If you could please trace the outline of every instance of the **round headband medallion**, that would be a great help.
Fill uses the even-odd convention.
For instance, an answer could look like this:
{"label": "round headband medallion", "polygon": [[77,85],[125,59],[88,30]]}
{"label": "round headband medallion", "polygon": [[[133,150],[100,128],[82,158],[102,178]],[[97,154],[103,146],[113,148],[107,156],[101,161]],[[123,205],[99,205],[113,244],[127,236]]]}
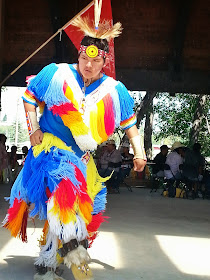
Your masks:
{"label": "round headband medallion", "polygon": [[98,49],[95,45],[91,45],[86,48],[86,53],[90,58],[94,58],[98,56]]}

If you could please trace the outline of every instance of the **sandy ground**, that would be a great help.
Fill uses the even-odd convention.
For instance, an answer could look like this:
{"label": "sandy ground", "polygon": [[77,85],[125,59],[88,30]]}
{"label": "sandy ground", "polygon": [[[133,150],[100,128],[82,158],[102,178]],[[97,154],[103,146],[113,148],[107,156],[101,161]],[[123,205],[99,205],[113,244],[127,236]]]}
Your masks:
{"label": "sandy ground", "polygon": [[[94,274],[95,279],[106,280],[134,280],[138,279],[153,280],[167,280],[210,279],[210,200],[204,200],[200,199],[192,200],[188,200],[177,198],[164,198],[158,193],[150,193],[148,188],[134,188],[132,193],[125,188],[121,188],[121,194],[108,194],[108,199],[106,215],[110,217],[109,222],[102,225],[100,233],[92,248],[88,250],[93,261],[90,264]],[[28,229],[28,243],[24,244],[19,240],[12,238],[6,229],[0,227],[0,280],[28,280],[32,279],[35,272],[33,262],[39,251],[37,239],[38,239],[42,230],[43,223],[37,220],[34,228],[34,224],[30,222]],[[0,217],[3,221],[8,206],[3,197],[10,195],[10,185],[0,185]],[[63,278],[70,280],[74,280],[71,272],[64,266],[64,271]]]}

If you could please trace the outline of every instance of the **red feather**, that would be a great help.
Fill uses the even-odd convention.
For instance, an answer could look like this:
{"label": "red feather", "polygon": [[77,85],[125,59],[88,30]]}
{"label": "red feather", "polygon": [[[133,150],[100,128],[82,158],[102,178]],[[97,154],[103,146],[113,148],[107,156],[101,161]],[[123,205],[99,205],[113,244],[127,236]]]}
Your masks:
{"label": "red feather", "polygon": [[28,209],[26,209],[26,211],[24,213],[22,221],[21,229],[19,235],[19,236],[22,240],[23,242],[27,242],[27,235],[26,231],[27,227],[28,215]]}
{"label": "red feather", "polygon": [[57,189],[54,194],[55,201],[57,202],[61,210],[71,208],[72,210],[75,201],[76,199],[76,194],[74,191],[75,188],[72,182],[68,179],[67,180],[63,179],[62,180],[59,184]]}
{"label": "red feather", "polygon": [[75,167],[75,175],[76,179],[80,182],[80,195],[79,193],[81,203],[86,203],[84,202],[92,203],[92,201],[87,193],[87,184],[85,178],[80,170],[76,165]]}
{"label": "red feather", "polygon": [[17,215],[20,209],[21,203],[22,201],[17,199],[16,197],[15,199],[12,207],[8,209],[8,222],[16,218]]}
{"label": "red feather", "polygon": [[52,106],[50,109],[54,115],[58,115],[61,116],[69,113],[67,112],[70,111],[77,111],[73,104],[71,103],[63,103],[65,104],[61,104],[57,106],[57,105]]}
{"label": "red feather", "polygon": [[107,222],[106,219],[110,218],[106,216],[102,216],[103,214],[101,211],[99,214],[95,215],[92,216],[92,220],[90,224],[87,227],[88,232],[96,232],[100,226],[102,222]]}

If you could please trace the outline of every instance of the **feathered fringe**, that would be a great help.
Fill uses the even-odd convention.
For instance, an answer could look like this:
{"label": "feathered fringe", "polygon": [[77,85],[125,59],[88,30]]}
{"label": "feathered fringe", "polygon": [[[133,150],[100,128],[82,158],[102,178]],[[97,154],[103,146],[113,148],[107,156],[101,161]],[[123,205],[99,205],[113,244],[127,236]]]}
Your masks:
{"label": "feathered fringe", "polygon": [[92,218],[92,214],[93,208],[91,204],[87,202],[81,203],[80,201],[79,206],[79,213],[82,218],[86,224],[89,224],[91,222]]}
{"label": "feathered fringe", "polygon": [[86,238],[88,234],[84,220],[76,214],[76,209],[73,209],[72,213],[70,210],[67,214],[69,218],[69,222],[65,224],[61,222],[60,218],[60,214],[59,210],[57,211],[53,211],[54,207],[54,197],[51,197],[48,202],[48,220],[50,228],[50,229],[54,234],[58,236],[59,239],[64,240],[65,243],[69,242],[72,239],[76,239],[80,241]]}
{"label": "feathered fringe", "polygon": [[129,119],[132,115],[133,117],[133,113],[134,101],[132,97],[131,97],[128,91],[124,85],[120,82],[119,82],[116,87],[116,90],[117,88],[120,104],[121,117],[121,121],[123,121]]}
{"label": "feathered fringe", "polygon": [[96,232],[91,234],[89,233],[88,241],[89,243],[89,248],[91,248],[94,241],[97,237],[98,236],[98,232]]}
{"label": "feathered fringe", "polygon": [[112,99],[110,95],[111,94],[107,94],[103,99],[105,112],[104,114],[105,130],[107,135],[109,136],[114,132],[115,126],[114,112]]}
{"label": "feathered fringe", "polygon": [[39,218],[42,220],[47,218],[46,213],[46,208],[47,210],[46,204],[47,198],[48,200],[45,190],[46,187],[45,182],[45,170],[44,170],[41,165],[37,170],[36,173],[34,172],[31,177],[30,180],[30,184],[28,184],[28,197],[30,202],[35,204],[34,208],[30,213],[30,217],[33,217],[39,214]]}
{"label": "feathered fringe", "polygon": [[115,119],[115,127],[119,127],[120,126],[121,118],[121,111],[119,98],[118,93],[115,89],[114,93],[112,90],[111,92],[111,94],[110,92],[112,98],[113,104],[114,113]]}
{"label": "feathered fringe", "polygon": [[50,108],[50,109],[54,115],[63,116],[61,115],[68,114],[68,111],[75,111],[77,110],[74,106],[73,104],[68,102],[69,103],[60,104],[59,106],[55,105]]}
{"label": "feathered fringe", "polygon": [[55,270],[57,265],[57,258],[56,258],[58,246],[58,238],[53,232],[49,231],[47,235],[46,242],[47,243],[43,246],[41,246],[41,250],[39,256],[36,261],[35,264],[36,265],[40,265],[52,268]]}
{"label": "feathered fringe", "polygon": [[24,201],[20,201],[17,199],[15,199],[12,207],[8,209],[8,213],[5,218],[3,222],[3,227],[9,229],[13,237],[17,237],[17,235],[19,235],[20,239],[21,237],[23,242],[27,242],[27,238],[26,231],[27,223],[28,207],[27,203]]}
{"label": "feathered fringe", "polygon": [[97,236],[98,234],[98,228],[100,227],[101,223],[106,221],[107,223],[106,219],[107,219],[110,217],[102,216],[102,213],[98,213],[100,214],[94,215],[92,216],[92,220],[90,224],[87,227],[88,232],[89,234],[88,238],[89,242],[89,247],[91,247],[93,242]]}
{"label": "feathered fringe", "polygon": [[82,18],[82,17],[78,16],[72,23],[72,25],[77,27],[87,36],[89,36],[95,38],[110,40],[113,38],[117,37],[121,34],[122,30],[122,26],[120,22],[118,22],[113,26],[110,27],[110,23],[106,21],[103,21],[101,24],[100,22],[97,31],[95,29],[95,25],[93,21],[92,21],[87,17]]}
{"label": "feathered fringe", "polygon": [[98,132],[97,125],[97,110],[93,111],[91,111],[90,114],[90,127],[91,133],[95,141],[99,144],[102,142],[102,138],[100,136]]}
{"label": "feathered fringe", "polygon": [[16,180],[15,181],[11,190],[9,201],[11,207],[14,203],[15,198],[16,199],[20,200],[27,201],[27,191],[23,186],[23,170],[22,168]]}
{"label": "feathered fringe", "polygon": [[54,205],[51,210],[54,214],[59,213],[59,219],[60,219],[62,223],[66,224],[70,222],[73,214],[75,215],[75,207],[74,205],[76,201],[77,196],[77,192],[76,189],[70,180],[64,180],[64,179],[59,183],[58,187],[53,196],[54,200]]}
{"label": "feathered fringe", "polygon": [[78,111],[69,111],[68,114],[62,115],[61,116],[61,117],[63,121],[65,126],[69,127],[74,136],[76,136],[88,134],[89,130],[89,129],[85,124],[83,121],[82,116],[82,114]]}
{"label": "feathered fringe", "polygon": [[64,258],[64,264],[69,268],[71,268],[71,265],[74,264],[78,266],[79,265],[83,262],[85,261],[86,262],[90,260],[90,257],[87,251],[83,246],[79,245],[77,248],[67,254]]}
{"label": "feathered fringe", "polygon": [[97,149],[98,144],[93,138],[90,131],[89,131],[87,135],[74,136],[75,141],[76,143],[82,151],[88,151],[88,150],[92,151]]}
{"label": "feathered fringe", "polygon": [[104,217],[102,212],[96,215],[93,215],[91,223],[87,226],[87,228],[88,232],[92,233],[97,231],[101,224],[101,223],[106,221],[106,219],[110,218],[106,216],[105,215]]}
{"label": "feathered fringe", "polygon": [[58,69],[58,67],[55,63],[51,63],[42,69],[35,77],[30,80],[30,83],[28,87],[28,90],[35,94],[35,95],[39,100],[40,101],[44,101],[44,96],[54,75]]}
{"label": "feathered fringe", "polygon": [[95,195],[93,210],[92,214],[94,215],[105,210],[105,208],[107,201],[106,197],[107,195],[107,190],[105,186],[104,187],[96,196]]}
{"label": "feathered fringe", "polygon": [[[30,216],[32,217],[38,214],[40,219],[47,219],[47,211],[46,202],[49,198],[46,193],[46,189],[48,186],[49,191],[53,196],[53,192],[57,189],[60,182],[64,179],[68,181],[70,178],[71,182],[73,188],[74,186],[74,192],[79,193],[81,186],[81,182],[76,178],[75,173],[75,165],[81,170],[81,174],[83,174],[83,181],[85,181],[86,167],[84,163],[75,154],[71,152],[71,148],[66,146],[63,141],[49,133],[44,134],[44,139],[41,145],[34,150],[35,154],[40,154],[35,158],[32,153],[29,155],[30,163],[26,162],[23,175],[26,175],[25,182],[24,182],[27,187],[27,194],[29,201],[35,204],[35,208],[31,211]],[[30,177],[28,177],[27,171],[30,172]],[[52,145],[57,145],[58,147],[54,146]]]}
{"label": "feathered fringe", "polygon": [[43,151],[45,151],[45,153],[50,152],[51,148],[54,147],[72,152],[73,152],[71,148],[71,147],[66,146],[66,145],[62,140],[50,133],[44,133],[43,139],[41,144],[33,147],[33,153],[34,157],[36,157]]}
{"label": "feathered fringe", "polygon": [[87,190],[88,194],[92,200],[93,202],[95,198],[95,197],[104,187],[102,183],[106,182],[107,180],[111,178],[111,175],[107,177],[104,178],[99,175],[96,167],[92,155],[87,165]]}
{"label": "feathered fringe", "polygon": [[19,237],[21,238],[22,242],[27,242],[27,233],[26,233],[28,218],[28,208],[26,208],[25,213],[24,211],[22,222],[21,229],[19,233]]}
{"label": "feathered fringe", "polygon": [[46,240],[49,229],[49,224],[47,220],[46,221],[44,225],[43,230],[42,229],[43,234],[40,239],[39,242],[40,246],[44,246],[46,244]]}
{"label": "feathered fringe", "polygon": [[97,109],[98,113],[97,116],[97,126],[98,132],[101,138],[102,138],[102,142],[106,141],[108,138],[108,136],[105,129],[104,117],[105,113],[104,103],[103,100],[100,100],[97,104]]}
{"label": "feathered fringe", "polygon": [[[58,105],[63,104],[69,102],[67,98],[65,96],[63,92],[64,77],[63,72],[58,70],[59,71],[56,71],[45,93],[44,97],[44,101],[47,105],[48,108],[50,108],[54,105]],[[53,95],[52,93],[53,91]]]}
{"label": "feathered fringe", "polygon": [[[75,224],[77,239],[79,242],[85,239],[87,239],[85,238],[89,235],[88,234],[85,222],[84,221],[78,214],[77,216],[77,220]],[[71,240],[70,238],[69,240]]]}
{"label": "feathered fringe", "polygon": [[69,100],[74,104],[75,105],[73,105],[75,109],[76,107],[76,110],[79,110],[79,104],[75,97],[73,92],[72,90],[68,85],[66,81],[64,82],[64,86],[63,90],[65,95],[68,99]]}

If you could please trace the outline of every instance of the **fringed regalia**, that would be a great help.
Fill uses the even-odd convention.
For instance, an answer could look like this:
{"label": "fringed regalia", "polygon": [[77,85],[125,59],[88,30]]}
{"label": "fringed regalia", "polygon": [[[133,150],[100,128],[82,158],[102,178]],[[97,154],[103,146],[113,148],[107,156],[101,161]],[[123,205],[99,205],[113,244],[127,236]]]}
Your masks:
{"label": "fringed regalia", "polygon": [[37,216],[42,220],[46,220],[43,231],[43,235],[40,240],[41,252],[35,264],[55,268],[63,260],[58,253],[63,244],[75,239],[80,242],[88,238],[90,246],[97,235],[98,228],[104,220],[103,214],[106,202],[106,188],[103,183],[104,179],[99,176],[93,159],[89,151],[96,149],[97,145],[107,140],[117,126],[121,126],[124,130],[136,124],[136,120],[133,110],[133,100],[123,84],[105,75],[83,90],[84,85],[81,77],[77,71],[76,65],[62,64],[56,64],[52,63],[44,68],[36,76],[32,77],[23,98],[27,102],[40,107],[42,113],[39,123],[44,136],[42,143],[30,149],[24,166],[14,184],[11,191],[9,211],[4,221],[4,227],[9,229],[14,237],[21,237],[23,242],[28,240],[26,232],[28,215],[32,218]]}

